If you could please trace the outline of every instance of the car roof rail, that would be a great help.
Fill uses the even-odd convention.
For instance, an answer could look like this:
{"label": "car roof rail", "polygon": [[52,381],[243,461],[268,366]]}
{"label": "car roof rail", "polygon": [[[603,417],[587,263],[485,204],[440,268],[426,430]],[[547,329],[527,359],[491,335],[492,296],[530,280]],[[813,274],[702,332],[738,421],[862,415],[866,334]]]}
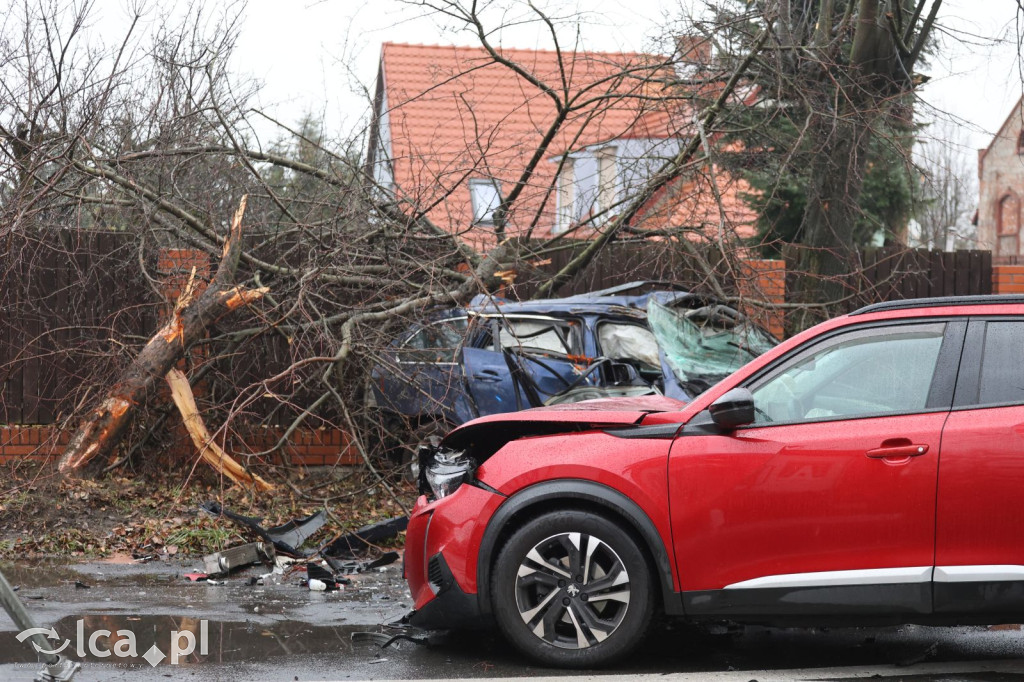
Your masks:
{"label": "car roof rail", "polygon": [[978,295],[954,296],[905,299],[881,302],[865,306],[850,313],[851,316],[884,311],[936,307],[945,307],[973,305],[1010,304],[1024,304],[1024,295]]}

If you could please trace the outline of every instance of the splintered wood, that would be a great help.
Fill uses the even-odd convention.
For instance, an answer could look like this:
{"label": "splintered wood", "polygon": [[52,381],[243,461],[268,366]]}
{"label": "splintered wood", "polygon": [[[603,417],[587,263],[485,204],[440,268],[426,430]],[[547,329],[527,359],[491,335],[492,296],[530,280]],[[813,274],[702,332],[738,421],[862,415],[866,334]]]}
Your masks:
{"label": "splintered wood", "polygon": [[258,476],[250,473],[216,444],[207,429],[200,415],[187,377],[177,368],[171,370],[164,376],[170,388],[172,398],[182,417],[184,425],[203,460],[236,483],[262,491],[273,490],[273,486]]}

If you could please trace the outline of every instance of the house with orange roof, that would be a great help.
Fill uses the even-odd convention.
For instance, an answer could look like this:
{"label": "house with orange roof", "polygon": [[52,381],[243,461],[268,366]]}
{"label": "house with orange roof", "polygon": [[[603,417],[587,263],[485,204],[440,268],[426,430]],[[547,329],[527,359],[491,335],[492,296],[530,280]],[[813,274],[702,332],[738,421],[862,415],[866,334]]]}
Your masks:
{"label": "house with orange roof", "polygon": [[[386,44],[382,48],[367,159],[367,174],[378,188],[478,249],[485,249],[504,236],[590,238],[638,192],[667,159],[672,158],[693,134],[694,108],[714,95],[714,86],[681,93],[671,85],[677,66],[666,58],[638,53],[563,52],[498,48],[495,55],[480,47]],[[643,229],[689,228],[713,234],[726,230],[743,237],[752,235],[755,216],[740,197],[751,188],[703,164],[690,176],[660,190],[641,211],[633,226]],[[507,213],[499,210],[503,200],[512,196]],[[706,59],[710,54],[691,51],[692,59]]]}

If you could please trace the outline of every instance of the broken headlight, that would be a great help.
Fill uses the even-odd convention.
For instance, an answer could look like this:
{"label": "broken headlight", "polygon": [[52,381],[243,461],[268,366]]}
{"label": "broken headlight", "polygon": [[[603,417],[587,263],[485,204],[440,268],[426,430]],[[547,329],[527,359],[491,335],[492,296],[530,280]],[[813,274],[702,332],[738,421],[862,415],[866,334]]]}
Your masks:
{"label": "broken headlight", "polygon": [[440,449],[434,451],[426,464],[424,471],[425,481],[436,499],[440,499],[453,493],[460,485],[471,480],[476,469],[476,462],[461,451]]}

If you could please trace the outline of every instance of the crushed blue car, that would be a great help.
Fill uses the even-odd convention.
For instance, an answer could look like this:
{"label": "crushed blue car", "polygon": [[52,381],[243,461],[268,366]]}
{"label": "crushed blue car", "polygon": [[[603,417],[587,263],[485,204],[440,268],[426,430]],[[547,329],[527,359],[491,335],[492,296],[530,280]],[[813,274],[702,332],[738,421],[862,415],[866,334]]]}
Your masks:
{"label": "crushed blue car", "polygon": [[481,416],[589,399],[660,394],[686,402],[779,341],[737,310],[699,293],[659,289],[634,293],[655,283],[635,282],[617,287],[564,298],[515,302],[489,296],[477,296],[468,306],[437,311],[398,336],[372,372],[372,400],[378,409],[416,429],[420,425],[439,432]]}

